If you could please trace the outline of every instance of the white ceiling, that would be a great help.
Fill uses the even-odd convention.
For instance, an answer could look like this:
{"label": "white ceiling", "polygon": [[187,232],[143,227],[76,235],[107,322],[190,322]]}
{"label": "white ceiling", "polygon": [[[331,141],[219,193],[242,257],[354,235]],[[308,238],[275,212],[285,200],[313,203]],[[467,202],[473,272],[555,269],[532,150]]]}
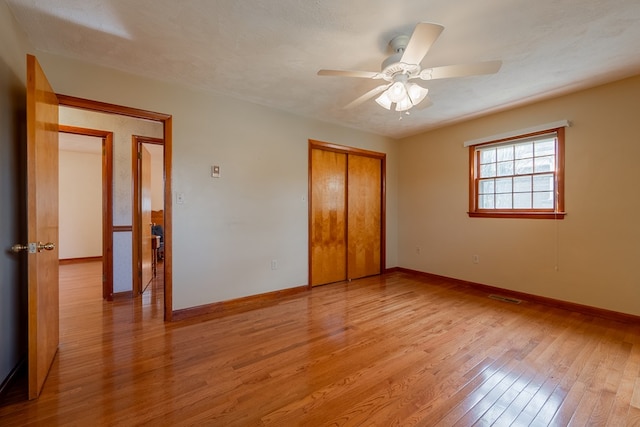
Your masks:
{"label": "white ceiling", "polygon": [[[461,120],[640,73],[640,0],[631,0],[281,0],[5,0],[36,49],[246,100],[301,115],[398,138]],[[316,76],[321,68],[379,71],[382,60],[389,54],[387,43],[395,34],[409,34],[418,21],[438,23],[446,27],[421,64],[426,67],[502,59],[503,65],[498,74],[426,82],[434,105],[422,110],[414,109],[400,121],[398,112],[383,110],[372,100],[347,111],[341,107],[379,84],[377,80]]]}

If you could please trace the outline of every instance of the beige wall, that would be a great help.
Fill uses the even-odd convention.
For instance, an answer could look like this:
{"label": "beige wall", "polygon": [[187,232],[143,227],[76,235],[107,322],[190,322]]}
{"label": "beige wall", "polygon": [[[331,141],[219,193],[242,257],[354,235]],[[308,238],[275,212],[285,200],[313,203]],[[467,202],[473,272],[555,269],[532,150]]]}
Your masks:
{"label": "beige wall", "polygon": [[[638,103],[640,96],[640,76],[566,96],[451,126],[399,141],[399,217],[398,264],[403,267],[640,316],[640,222],[637,217],[640,210],[640,125]],[[462,147],[464,141],[563,119],[571,120],[572,126],[566,130],[566,217],[563,221],[545,220],[470,218],[466,214],[468,208],[468,149]],[[473,265],[472,255],[478,255],[480,262]]]}
{"label": "beige wall", "polygon": [[[100,154],[60,150],[59,155],[59,233],[58,246],[60,259],[66,259],[102,256],[102,158]],[[101,145],[101,140],[97,139],[88,143]]]}
{"label": "beige wall", "polygon": [[[387,267],[396,266],[397,182],[397,142],[386,138],[286,113],[246,102],[163,83],[51,55],[40,53],[38,57],[55,90],[60,93],[165,113],[173,114],[173,308],[178,309],[304,285],[308,282],[307,236],[308,138],[387,153]],[[221,178],[210,178],[210,167],[215,164],[221,166]],[[175,204],[177,192],[184,194],[185,204]],[[271,270],[271,259],[278,259],[278,270]]]}

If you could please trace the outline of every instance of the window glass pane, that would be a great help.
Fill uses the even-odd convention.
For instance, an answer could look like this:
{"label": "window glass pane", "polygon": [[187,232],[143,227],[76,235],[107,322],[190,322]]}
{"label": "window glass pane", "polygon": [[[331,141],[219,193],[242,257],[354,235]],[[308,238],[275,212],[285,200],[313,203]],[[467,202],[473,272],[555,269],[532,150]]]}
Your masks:
{"label": "window glass pane", "polygon": [[495,180],[496,192],[497,193],[511,193],[512,191],[512,178],[501,178]]}
{"label": "window glass pane", "polygon": [[533,173],[533,159],[526,159],[522,160],[516,160],[515,163],[515,175],[529,174]]}
{"label": "window glass pane", "polygon": [[479,198],[479,208],[482,209],[494,209],[495,205],[494,204],[494,195],[480,195]]}
{"label": "window glass pane", "polygon": [[547,192],[537,192],[533,193],[533,208],[538,209],[554,209],[553,191]]}
{"label": "window glass pane", "polygon": [[554,183],[553,174],[547,174],[543,175],[537,175],[533,177],[533,191],[553,191],[554,187]]}
{"label": "window glass pane", "polygon": [[524,143],[515,145],[515,158],[518,159],[529,158],[533,157],[533,143],[531,142],[529,143]]}
{"label": "window glass pane", "polygon": [[544,157],[537,157],[533,160],[535,165],[534,170],[535,173],[544,172],[555,171],[555,156],[546,156]]}
{"label": "window glass pane", "polygon": [[491,164],[481,165],[480,168],[480,177],[483,178],[488,177],[492,177],[496,176],[496,164],[494,163],[489,163]]}
{"label": "window glass pane", "polygon": [[513,207],[516,209],[530,209],[532,206],[532,195],[529,191],[529,193],[515,193],[513,196]]}
{"label": "window glass pane", "polygon": [[500,161],[513,160],[514,158],[514,148],[511,144],[511,146],[501,147],[497,148],[497,161],[500,162]]}
{"label": "window glass pane", "polygon": [[513,182],[514,187],[513,192],[532,192],[532,176],[517,176],[519,177],[514,177]]}
{"label": "window glass pane", "polygon": [[496,194],[495,199],[496,197],[496,209],[511,209],[512,207],[512,194],[508,193],[510,194]]}
{"label": "window glass pane", "polygon": [[513,175],[513,169],[514,165],[512,161],[507,161],[505,162],[501,162],[497,163],[497,176],[508,176]]}
{"label": "window glass pane", "polygon": [[484,149],[480,151],[480,163],[482,164],[491,163],[496,161],[496,149],[494,148],[492,149]]}
{"label": "window glass pane", "polygon": [[534,146],[535,156],[538,157],[540,156],[555,155],[555,139],[546,139],[548,140],[535,141]]}
{"label": "window glass pane", "polygon": [[479,194],[490,194],[494,193],[494,187],[495,189],[494,182],[496,182],[492,179],[488,179],[486,180],[481,180],[479,183]]}

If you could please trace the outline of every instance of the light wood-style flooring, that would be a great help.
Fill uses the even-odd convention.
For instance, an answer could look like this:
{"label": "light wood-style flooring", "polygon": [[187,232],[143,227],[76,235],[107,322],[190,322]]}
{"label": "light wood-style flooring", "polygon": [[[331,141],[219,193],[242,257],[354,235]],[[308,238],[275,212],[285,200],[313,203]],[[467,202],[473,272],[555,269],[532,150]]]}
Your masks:
{"label": "light wood-style flooring", "polygon": [[141,298],[110,303],[100,300],[100,263],[61,265],[61,317],[60,348],[40,399],[30,402],[14,399],[0,408],[0,426],[47,425],[104,425],[319,426],[491,426],[640,426],[640,325],[621,323],[526,302],[517,305],[496,301],[467,286],[399,273],[318,287],[255,310],[208,320],[190,320],[166,324],[162,321],[161,280],[154,282]]}

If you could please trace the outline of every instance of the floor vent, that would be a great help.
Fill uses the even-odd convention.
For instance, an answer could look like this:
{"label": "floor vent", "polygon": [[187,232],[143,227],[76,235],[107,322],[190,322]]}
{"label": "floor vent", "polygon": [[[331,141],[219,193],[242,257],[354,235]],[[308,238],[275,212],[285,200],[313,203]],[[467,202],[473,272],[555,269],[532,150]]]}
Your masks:
{"label": "floor vent", "polygon": [[515,304],[519,304],[523,301],[518,299],[514,298],[507,297],[494,294],[489,294],[489,298],[500,301]]}

